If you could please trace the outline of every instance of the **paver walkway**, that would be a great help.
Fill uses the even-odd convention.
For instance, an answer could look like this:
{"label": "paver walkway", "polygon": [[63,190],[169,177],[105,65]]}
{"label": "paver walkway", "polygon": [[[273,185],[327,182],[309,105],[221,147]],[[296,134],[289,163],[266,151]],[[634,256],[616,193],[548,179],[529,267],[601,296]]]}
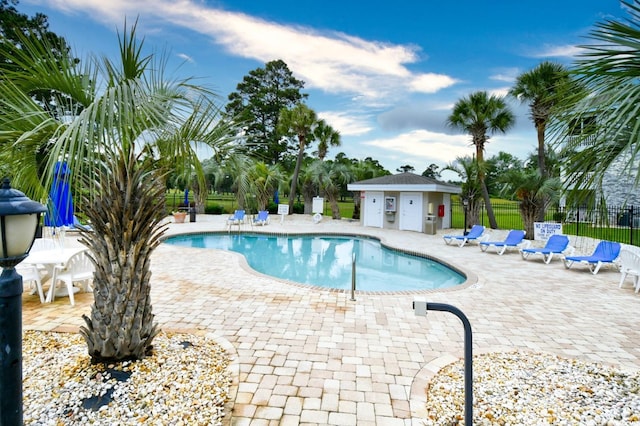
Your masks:
{"label": "paver walkway", "polygon": [[[441,237],[415,233],[365,228],[356,223],[326,219],[314,225],[310,217],[293,216],[253,230],[276,232],[348,232],[377,236],[390,245],[434,255],[476,275],[471,286],[450,291],[403,294],[356,294],[356,301],[350,301],[350,294],[295,285],[252,272],[240,254],[162,245],[153,253],[152,300],[157,322],[166,330],[201,330],[215,333],[235,348],[239,375],[230,423],[234,425],[319,424],[346,425],[400,425],[419,424],[426,381],[441,366],[463,355],[463,329],[459,320],[451,314],[431,311],[426,318],[413,315],[412,302],[418,297],[459,307],[469,318],[473,328],[474,353],[516,349],[540,351],[637,370],[640,365],[640,333],[636,317],[640,303],[640,295],[634,293],[629,280],[624,288],[618,289],[619,273],[606,266],[596,277],[578,265],[567,271],[557,259],[547,266],[540,259],[525,261],[515,252],[499,256],[494,253],[482,253],[477,246],[459,247],[445,245]],[[89,313],[92,294],[77,294],[75,308],[64,298],[42,306],[37,297],[25,294],[23,312],[25,329],[74,331],[82,324],[81,313]],[[198,216],[197,223],[171,224],[171,233],[224,230],[224,216]]]}

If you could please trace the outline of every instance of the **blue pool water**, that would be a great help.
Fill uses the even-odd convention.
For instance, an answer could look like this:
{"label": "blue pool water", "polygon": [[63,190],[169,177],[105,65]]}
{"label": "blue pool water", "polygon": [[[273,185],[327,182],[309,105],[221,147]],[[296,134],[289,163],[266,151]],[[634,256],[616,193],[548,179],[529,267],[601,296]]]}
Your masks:
{"label": "blue pool water", "polygon": [[438,289],[459,285],[466,280],[464,276],[442,264],[432,260],[388,249],[382,246],[378,240],[350,237],[309,235],[281,236],[254,234],[210,234],[175,235],[166,239],[165,243],[189,247],[227,250],[243,254],[251,268],[264,274],[296,282],[329,288],[351,290],[352,254],[356,254],[356,288],[360,291],[396,291]]}

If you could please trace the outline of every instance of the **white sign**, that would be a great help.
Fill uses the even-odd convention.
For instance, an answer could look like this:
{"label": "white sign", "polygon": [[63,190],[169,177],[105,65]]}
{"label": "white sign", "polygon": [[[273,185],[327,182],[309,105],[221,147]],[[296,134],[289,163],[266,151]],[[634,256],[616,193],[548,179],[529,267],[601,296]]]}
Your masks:
{"label": "white sign", "polygon": [[318,213],[322,214],[323,212],[324,203],[324,199],[321,197],[313,197],[312,204],[312,213]]}
{"label": "white sign", "polygon": [[277,214],[282,215],[288,215],[289,211],[289,205],[287,204],[279,204],[278,206],[278,210]]}
{"label": "white sign", "polygon": [[534,239],[539,240],[546,241],[552,235],[558,234],[562,234],[562,223],[540,222],[534,222]]}
{"label": "white sign", "polygon": [[287,216],[289,212],[289,205],[287,204],[278,204],[278,214],[281,215],[281,219],[280,224],[284,223],[284,219],[286,215]]}

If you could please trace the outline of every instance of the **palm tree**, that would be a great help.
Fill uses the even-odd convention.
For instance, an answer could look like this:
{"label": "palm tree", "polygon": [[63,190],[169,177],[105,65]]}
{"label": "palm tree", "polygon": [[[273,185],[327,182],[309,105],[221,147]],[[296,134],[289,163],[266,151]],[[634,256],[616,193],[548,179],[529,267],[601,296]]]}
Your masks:
{"label": "palm tree", "polygon": [[313,171],[311,166],[316,162],[304,161],[298,179],[298,183],[303,200],[304,206],[304,214],[312,214],[313,202],[313,197],[319,195],[319,189],[317,183],[314,179]]}
{"label": "palm tree", "polygon": [[249,169],[248,175],[253,194],[255,194],[257,203],[258,210],[265,210],[271,198],[283,179],[283,175],[278,165],[268,165],[263,162],[256,162],[251,169]]}
{"label": "palm tree", "polygon": [[488,191],[484,179],[483,169],[485,144],[489,141],[489,134],[504,133],[515,124],[515,117],[506,104],[503,97],[493,95],[489,96],[486,91],[478,91],[460,100],[454,105],[453,110],[447,121],[448,125],[456,129],[464,131],[471,135],[472,143],[476,149],[476,159],[480,166],[478,170],[480,183],[490,225],[494,230],[498,227],[492,208]]}
{"label": "palm tree", "polygon": [[515,84],[508,93],[523,103],[528,103],[531,117],[537,132],[538,150],[538,167],[543,177],[548,175],[545,162],[545,133],[548,122],[554,112],[554,109],[568,93],[571,81],[568,70],[562,65],[545,60],[533,69],[518,76]]}
{"label": "palm tree", "polygon": [[329,202],[332,212],[332,219],[341,219],[340,209],[338,203],[341,187],[341,185],[348,183],[351,178],[351,174],[349,170],[345,165],[331,161],[324,161],[318,160],[311,164],[310,169],[314,181]]}
{"label": "palm tree", "polygon": [[[167,144],[180,147],[186,141],[193,141],[213,148],[213,154],[212,159],[216,160],[229,155],[231,148],[234,152],[234,156],[245,157],[234,144],[237,126],[223,120],[224,115],[222,110],[219,106],[207,99],[202,99],[199,104],[195,105],[194,113],[187,117],[179,128],[167,135]],[[181,162],[175,162],[174,158],[158,156],[158,161],[165,164],[158,165],[163,169],[173,169],[176,175],[184,180],[192,190],[198,213],[203,213],[207,195],[206,173],[195,152],[190,146],[180,154],[186,156],[187,161]]]}
{"label": "palm tree", "polygon": [[236,153],[235,155],[229,156],[221,163],[215,175],[216,182],[223,182],[229,178],[231,181],[231,189],[235,194],[238,209],[244,209],[248,196],[251,192],[251,183],[249,175],[249,171],[253,168],[255,161],[246,155]]}
{"label": "palm tree", "polygon": [[607,19],[598,23],[588,36],[594,43],[582,47],[584,51],[571,69],[577,80],[589,92],[589,96],[578,96],[576,100],[569,98],[565,104],[566,110],[559,127],[566,132],[564,136],[567,172],[569,176],[568,184],[574,184],[576,189],[593,189],[593,185],[601,185],[604,175],[614,162],[619,170],[635,176],[635,183],[640,182],[640,169],[636,166],[640,148],[640,115],[637,110],[640,103],[639,67],[640,57],[640,1],[621,1],[630,17],[623,20]]}
{"label": "palm tree", "polygon": [[[194,143],[204,143],[218,150],[230,150],[233,125],[217,120],[214,94],[205,88],[195,85],[188,79],[168,80],[164,75],[166,60],[153,55],[143,56],[141,44],[135,39],[135,25],[120,37],[120,61],[90,57],[80,62],[85,67],[81,70],[69,56],[52,56],[45,40],[25,39],[21,49],[16,50],[2,43],[3,53],[22,64],[21,68],[30,72],[3,72],[0,76],[0,86],[3,96],[0,107],[0,156],[13,173],[14,181],[34,198],[43,199],[51,184],[55,162],[62,160],[67,162],[71,171],[70,181],[84,200],[85,213],[91,222],[94,232],[81,232],[81,241],[89,247],[95,270],[93,284],[94,300],[90,316],[83,316],[86,325],[80,328],[93,362],[143,358],[148,353],[158,330],[153,318],[150,296],[150,257],[166,227],[162,224],[165,214],[162,198],[165,177],[169,171],[194,170],[197,175],[202,171],[196,156]],[[31,94],[33,88],[52,91],[58,110],[52,113],[33,100]]]}
{"label": "palm tree", "polygon": [[298,153],[291,183],[291,189],[289,195],[289,214],[293,214],[293,205],[295,201],[298,178],[305,150],[307,146],[313,139],[313,126],[317,123],[316,113],[303,103],[298,103],[291,109],[282,109],[278,125],[281,132],[285,135],[297,137],[298,145]]}
{"label": "palm tree", "polygon": [[323,161],[326,156],[329,146],[333,146],[336,147],[341,145],[340,133],[334,129],[323,120],[319,120],[316,124],[313,132],[316,140],[318,140],[318,147],[317,154],[319,159]]}
{"label": "palm tree", "polygon": [[464,214],[467,219],[467,226],[471,226],[479,223],[480,211],[482,195],[482,184],[478,177],[481,175],[481,164],[477,161],[475,157],[470,157],[459,157],[453,162],[444,167],[443,170],[449,170],[458,174],[462,180],[460,199],[463,203]]}
{"label": "palm tree", "polygon": [[[352,182],[355,182],[389,174],[391,174],[383,168],[374,160],[370,157],[367,157],[363,160],[352,160],[349,165],[350,173],[352,177]],[[361,197],[360,191],[353,193],[354,209],[352,219],[360,219]],[[336,155],[336,162],[342,163],[343,158]]]}
{"label": "palm tree", "polygon": [[536,168],[511,168],[500,179],[503,184],[502,192],[508,194],[514,194],[519,201],[519,209],[524,225],[527,239],[534,239],[534,223],[540,220],[541,212],[545,212],[548,207],[553,203],[557,202],[560,197],[561,191],[561,182],[559,178],[554,178],[542,176]]}

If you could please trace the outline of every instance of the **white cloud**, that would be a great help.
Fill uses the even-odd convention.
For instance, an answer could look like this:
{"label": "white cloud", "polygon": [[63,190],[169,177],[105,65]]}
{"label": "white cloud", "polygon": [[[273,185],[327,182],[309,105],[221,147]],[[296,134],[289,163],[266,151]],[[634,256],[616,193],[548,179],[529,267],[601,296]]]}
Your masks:
{"label": "white cloud", "polygon": [[430,73],[426,74],[420,74],[415,76],[410,83],[409,86],[414,92],[430,93],[434,93],[442,89],[453,85],[458,82],[456,79],[445,75]]}
{"label": "white cloud", "polygon": [[275,23],[240,13],[209,7],[203,2],[191,0],[109,0],[48,0],[48,5],[69,13],[82,11],[91,16],[113,25],[121,26],[123,17],[142,16],[146,23],[152,18],[157,26],[164,22],[183,27],[210,37],[217,44],[233,55],[265,62],[276,59],[283,59],[295,74],[306,82],[307,88],[315,88],[331,93],[343,93],[356,96],[369,105],[388,103],[410,92],[434,93],[458,82],[450,76],[431,73],[415,74],[405,66],[419,61],[419,48],[413,45],[402,45],[368,40],[336,32],[320,32],[312,28]]}
{"label": "white cloud", "polygon": [[492,95],[500,97],[505,97],[507,96],[510,89],[510,87],[503,87],[501,88],[497,88],[489,90],[488,91],[489,94]]}
{"label": "white cloud", "polygon": [[325,111],[323,112],[318,112],[318,117],[324,120],[336,130],[340,132],[341,136],[356,136],[365,134],[373,130],[373,126],[369,122],[367,118],[363,117],[359,117],[356,115],[351,115],[347,112],[329,111]]}
{"label": "white cloud", "polygon": [[581,54],[585,50],[575,45],[545,45],[542,50],[533,53],[532,56],[535,58],[556,58],[560,57],[569,58],[573,58]]}
{"label": "white cloud", "polygon": [[447,164],[459,156],[465,156],[474,154],[474,148],[470,147],[469,135],[450,135],[432,132],[425,130],[415,130],[387,138],[383,138],[366,141],[362,144],[382,149],[387,152],[384,154],[398,158],[411,158],[413,163],[420,162],[443,164]]}
{"label": "white cloud", "polygon": [[496,70],[496,74],[491,75],[489,78],[492,80],[508,83],[512,83],[516,81],[517,77],[520,73],[520,69],[513,67],[515,68],[505,68],[498,70]]}
{"label": "white cloud", "polygon": [[183,53],[179,53],[177,56],[186,61],[186,62],[193,63],[195,62],[193,58],[192,57],[188,55]]}

